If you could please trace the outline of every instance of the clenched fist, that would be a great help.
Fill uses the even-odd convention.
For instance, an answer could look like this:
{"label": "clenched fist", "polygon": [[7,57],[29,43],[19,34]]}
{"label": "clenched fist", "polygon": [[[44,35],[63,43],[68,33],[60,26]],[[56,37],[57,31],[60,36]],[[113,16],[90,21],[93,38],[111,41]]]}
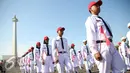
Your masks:
{"label": "clenched fist", "polygon": [[45,63],[43,60],[42,64],[44,65]]}
{"label": "clenched fist", "polygon": [[94,56],[97,61],[101,61],[102,59],[102,57],[99,51],[98,53],[94,54]]}

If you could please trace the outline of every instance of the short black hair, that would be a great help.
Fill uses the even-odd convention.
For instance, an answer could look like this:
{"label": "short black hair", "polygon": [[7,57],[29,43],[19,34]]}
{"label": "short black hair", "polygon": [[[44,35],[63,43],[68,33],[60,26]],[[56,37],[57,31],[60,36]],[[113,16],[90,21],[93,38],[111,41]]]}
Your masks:
{"label": "short black hair", "polygon": [[45,42],[46,41],[44,39],[43,44],[49,44]]}

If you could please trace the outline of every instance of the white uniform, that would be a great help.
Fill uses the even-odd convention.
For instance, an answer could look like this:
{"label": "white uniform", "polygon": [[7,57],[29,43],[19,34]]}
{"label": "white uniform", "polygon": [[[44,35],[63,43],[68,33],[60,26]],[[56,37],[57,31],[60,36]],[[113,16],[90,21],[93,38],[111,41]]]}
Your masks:
{"label": "white uniform", "polygon": [[35,51],[34,60],[36,67],[36,71],[37,73],[41,73],[41,62],[40,55],[40,51],[41,49],[36,48]]}
{"label": "white uniform", "polygon": [[75,49],[70,49],[70,57],[73,68],[74,72],[77,72],[78,73],[78,68],[79,64],[77,54]]}
{"label": "white uniform", "polygon": [[79,68],[82,69],[83,65],[83,57],[80,51],[80,54],[78,51],[78,58],[79,64]]}
{"label": "white uniform", "polygon": [[124,58],[123,58],[121,46],[119,44],[118,51],[119,49],[119,53],[123,61],[124,61]]}
{"label": "white uniform", "polygon": [[28,56],[29,60],[29,66],[30,64],[29,71],[30,73],[34,73],[35,72],[34,69],[34,52],[29,52]]}
{"label": "white uniform", "polygon": [[114,46],[113,43],[110,42],[110,44],[108,47],[105,42],[101,43],[96,43],[97,40],[105,40],[105,39],[104,35],[101,34],[99,30],[101,27],[101,25],[104,30],[104,34],[105,33],[107,38],[111,37],[110,36],[110,35],[103,22],[102,19],[98,18],[98,16],[96,15],[91,15],[93,16],[89,16],[85,24],[86,25],[87,37],[88,45],[91,51],[93,56],[98,52],[100,52],[102,56],[103,59],[100,61],[98,61],[94,58],[98,68],[100,72],[101,73],[110,73],[110,72],[112,68],[113,73],[122,73],[120,72],[124,70],[123,69],[127,68],[126,67],[118,52],[117,51]]}
{"label": "white uniform", "polygon": [[127,52],[128,47],[127,46],[125,43],[125,42],[122,41],[121,44],[121,49],[124,60],[126,65],[127,65],[127,69],[129,70],[130,69],[130,65],[129,54]]}
{"label": "white uniform", "polygon": [[81,48],[81,52],[83,56],[84,57],[82,58],[87,60],[85,61],[84,62],[86,68],[86,72],[89,73],[90,73],[89,70],[91,70],[92,66],[94,65],[94,61],[89,49],[86,45],[83,45]]}
{"label": "white uniform", "polygon": [[[42,61],[46,62],[44,63],[46,64],[42,65],[42,67],[43,73],[49,73],[54,72],[53,58],[52,55],[52,49],[51,45],[49,45],[43,44],[42,49],[41,55],[42,57]],[[48,48],[47,49],[47,47],[48,47]]]}
{"label": "white uniform", "polygon": [[21,57],[20,60],[20,64],[19,62],[20,66],[21,73],[25,73],[24,66],[24,57]]}
{"label": "white uniform", "polygon": [[28,56],[27,54],[24,58],[24,67],[25,73],[29,73],[29,69],[28,64],[29,63],[28,60]]}
{"label": "white uniform", "polygon": [[[59,62],[61,69],[59,70],[62,70],[58,72],[60,73],[64,73],[64,67],[66,66],[68,70],[67,72],[71,72],[72,70],[71,62],[70,61],[69,56],[68,52],[69,54],[69,49],[67,39],[63,38],[62,37],[63,42],[63,46],[62,47],[62,42],[60,37],[58,35],[58,37],[53,39],[52,42],[53,56],[54,61],[57,59],[54,59],[58,56],[56,56],[56,52],[60,53],[58,54],[59,56],[58,55],[59,59],[58,57],[59,61]],[[63,48],[64,46],[64,50]]]}
{"label": "white uniform", "polygon": [[[130,30],[128,31],[126,36],[129,42],[129,48],[130,46]],[[130,26],[130,23],[128,23],[128,26]]]}

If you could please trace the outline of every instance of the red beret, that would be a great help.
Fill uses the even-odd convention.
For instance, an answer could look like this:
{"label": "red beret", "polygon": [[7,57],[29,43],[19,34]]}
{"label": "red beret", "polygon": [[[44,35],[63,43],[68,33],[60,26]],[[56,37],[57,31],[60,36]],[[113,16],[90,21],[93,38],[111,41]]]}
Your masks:
{"label": "red beret", "polygon": [[88,10],[90,10],[93,5],[98,4],[100,7],[102,5],[102,1],[100,0],[96,2],[94,1],[90,2],[88,6]]}
{"label": "red beret", "polygon": [[57,30],[57,32],[63,30],[64,32],[65,28],[63,27],[58,27]]}
{"label": "red beret", "polygon": [[36,45],[39,46],[42,44],[39,42],[37,42]]}
{"label": "red beret", "polygon": [[48,36],[46,36],[45,35],[44,40],[49,40]]}
{"label": "red beret", "polygon": [[71,46],[72,47],[76,46],[72,43]]}

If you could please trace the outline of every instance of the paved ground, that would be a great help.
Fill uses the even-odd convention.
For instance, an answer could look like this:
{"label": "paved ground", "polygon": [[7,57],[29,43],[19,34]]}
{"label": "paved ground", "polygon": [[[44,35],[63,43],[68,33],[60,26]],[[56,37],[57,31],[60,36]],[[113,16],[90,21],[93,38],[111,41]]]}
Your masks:
{"label": "paved ground", "polygon": [[[8,73],[21,73],[19,67],[15,68],[15,67],[10,70],[6,72]],[[97,70],[96,66],[95,68],[92,69],[92,73],[99,73]],[[80,72],[81,73],[86,73],[84,68],[83,70],[79,70]],[[130,73],[130,71],[126,72],[129,73]],[[57,73],[59,72],[55,72],[53,73]],[[95,71],[96,71],[97,72],[95,72]]]}

